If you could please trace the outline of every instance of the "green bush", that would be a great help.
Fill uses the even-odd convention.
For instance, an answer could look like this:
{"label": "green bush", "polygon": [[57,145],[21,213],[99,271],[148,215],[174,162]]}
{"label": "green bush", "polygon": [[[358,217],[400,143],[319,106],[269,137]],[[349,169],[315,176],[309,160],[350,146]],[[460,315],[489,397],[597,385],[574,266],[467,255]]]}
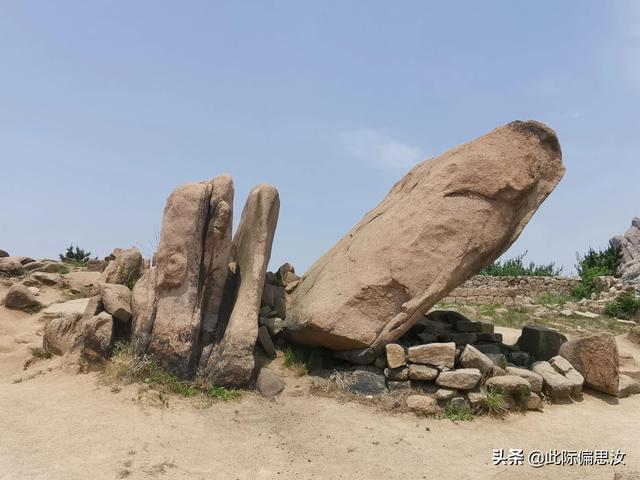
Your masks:
{"label": "green bush", "polygon": [[519,255],[512,259],[505,260],[504,262],[500,261],[495,262],[481,270],[479,274],[493,276],[556,276],[561,273],[562,268],[556,268],[554,262],[544,265],[537,265],[532,261],[526,267],[523,260],[526,255],[526,250],[523,254]]}
{"label": "green bush", "polygon": [[65,253],[59,255],[61,261],[68,264],[85,266],[91,255],[91,252],[86,252],[82,249],[77,246],[70,245],[67,249]]}
{"label": "green bush", "polygon": [[619,247],[613,247],[611,246],[604,250],[595,250],[590,247],[587,253],[583,256],[577,254],[578,263],[576,267],[581,279],[581,283],[572,289],[571,296],[577,299],[587,298],[596,292],[594,281],[596,277],[601,276],[617,275],[622,261],[622,254]]}
{"label": "green bush", "polygon": [[610,317],[624,319],[628,319],[636,317],[640,314],[640,298],[637,298],[635,294],[631,292],[623,292],[614,300],[608,303],[605,307],[604,314]]}

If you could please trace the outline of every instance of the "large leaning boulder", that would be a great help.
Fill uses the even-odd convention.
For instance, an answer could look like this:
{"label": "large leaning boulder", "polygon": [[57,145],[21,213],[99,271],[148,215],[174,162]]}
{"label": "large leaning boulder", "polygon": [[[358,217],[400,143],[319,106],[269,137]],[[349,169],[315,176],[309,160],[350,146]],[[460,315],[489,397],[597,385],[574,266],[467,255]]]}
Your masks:
{"label": "large leaning boulder", "polygon": [[249,382],[255,365],[253,353],[258,333],[258,318],[267,268],[269,260],[279,212],[279,196],[277,190],[270,185],[262,184],[254,188],[250,193],[244,208],[238,229],[234,237],[231,252],[231,273],[233,277],[230,283],[234,285],[233,306],[223,338],[214,347],[207,364],[207,374],[210,382],[216,385],[235,387],[244,385]]}
{"label": "large leaning boulder", "polygon": [[433,159],[421,162],[394,186],[385,199],[346,234],[337,244],[311,267],[293,293],[287,316],[287,327],[294,341],[341,351],[344,358],[359,363],[370,363],[383,352],[385,344],[397,340],[441,298],[499,256],[513,243],[536,210],[559,182],[564,173],[559,142],[553,130],[536,121],[515,121],[475,140],[456,147]]}

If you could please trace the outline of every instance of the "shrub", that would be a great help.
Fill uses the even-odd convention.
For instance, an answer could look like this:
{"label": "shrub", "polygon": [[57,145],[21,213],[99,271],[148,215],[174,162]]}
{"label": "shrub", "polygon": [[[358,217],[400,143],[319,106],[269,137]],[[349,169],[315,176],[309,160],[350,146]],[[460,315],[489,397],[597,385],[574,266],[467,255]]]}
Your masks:
{"label": "shrub", "polygon": [[635,294],[631,292],[623,292],[616,297],[616,299],[608,303],[605,307],[604,314],[610,317],[623,319],[627,319],[635,317],[640,313],[640,298],[637,298]]}
{"label": "shrub", "polygon": [[578,263],[576,267],[581,279],[581,283],[572,289],[571,293],[572,297],[579,299],[589,297],[596,292],[594,281],[597,276],[618,275],[618,271],[622,261],[622,254],[620,248],[610,246],[604,250],[595,250],[590,247],[587,253],[583,256],[577,254]]}
{"label": "shrub", "polygon": [[65,263],[76,265],[85,266],[91,255],[91,252],[86,252],[82,249],[77,246],[70,245],[67,249],[65,253],[59,255],[61,261]]}
{"label": "shrub", "polygon": [[554,262],[544,265],[537,265],[532,261],[526,267],[523,260],[527,253],[527,251],[513,258],[503,261],[497,261],[486,267],[480,271],[480,275],[499,276],[556,276],[561,273],[562,268],[556,268]]}

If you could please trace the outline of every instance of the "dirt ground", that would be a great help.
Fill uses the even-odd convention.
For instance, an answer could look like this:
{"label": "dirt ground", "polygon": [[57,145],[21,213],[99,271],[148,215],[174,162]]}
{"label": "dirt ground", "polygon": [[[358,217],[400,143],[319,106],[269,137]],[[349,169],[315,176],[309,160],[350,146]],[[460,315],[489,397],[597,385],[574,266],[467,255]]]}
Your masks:
{"label": "dirt ground", "polygon": [[[100,381],[99,373],[77,374],[57,367],[59,359],[40,360],[23,371],[23,363],[31,356],[30,347],[41,346],[42,314],[32,315],[0,308],[0,480],[45,479],[274,479],[357,479],[386,478],[421,479],[605,479],[640,478],[640,394],[618,401],[587,393],[580,403],[546,406],[544,413],[511,414],[503,420],[485,417],[457,424],[445,419],[422,418],[407,414],[390,414],[371,407],[311,395],[308,391],[309,380],[286,373],[287,389],[274,401],[246,392],[240,400],[209,404],[200,399],[157,398],[133,385],[115,388]],[[522,448],[526,454],[532,450],[620,450],[626,453],[625,466],[546,466],[536,469],[526,466],[493,466],[492,449]],[[622,341],[622,347],[640,358],[638,347]],[[54,293],[44,291],[40,294],[52,298]]]}

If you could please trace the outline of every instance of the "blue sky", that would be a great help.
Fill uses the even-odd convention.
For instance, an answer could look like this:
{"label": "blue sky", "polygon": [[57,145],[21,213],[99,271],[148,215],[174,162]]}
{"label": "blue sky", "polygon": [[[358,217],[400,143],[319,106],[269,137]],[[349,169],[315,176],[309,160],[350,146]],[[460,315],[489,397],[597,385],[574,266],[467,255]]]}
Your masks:
{"label": "blue sky", "polygon": [[563,182],[543,205],[506,257],[528,250],[528,259],[565,265],[569,273],[578,251],[606,245],[608,238],[627,229],[633,216],[640,216],[640,120],[640,1],[444,2],[410,1],[218,1],[14,1],[0,2],[0,247],[20,256],[53,257],[72,241],[102,257],[118,246],[136,245],[149,256],[156,247],[166,197],[177,184],[210,178],[222,172],[231,172],[236,184],[236,221],[250,187],[264,181],[279,187],[282,208],[270,265],[292,261],[300,272],[305,270],[386,194],[411,165],[515,119],[536,119],[548,123],[560,136],[567,172]]}

